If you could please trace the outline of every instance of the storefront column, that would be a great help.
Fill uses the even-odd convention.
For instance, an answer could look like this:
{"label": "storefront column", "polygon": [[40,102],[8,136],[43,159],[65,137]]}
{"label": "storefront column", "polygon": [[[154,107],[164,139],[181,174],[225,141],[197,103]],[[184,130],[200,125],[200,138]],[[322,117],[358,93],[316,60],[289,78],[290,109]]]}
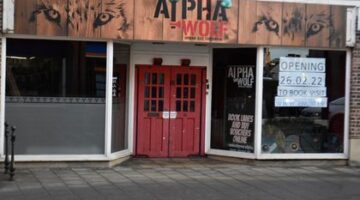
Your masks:
{"label": "storefront column", "polygon": [[113,64],[114,50],[114,46],[113,41],[108,41],[107,44],[107,55],[106,67],[107,71],[106,78],[106,102],[105,123],[105,154],[108,158],[110,156],[111,152],[112,121],[112,94]]}
{"label": "storefront column", "polygon": [[5,80],[6,72],[6,38],[1,38],[0,43],[1,52],[0,57],[0,67],[1,65],[0,72],[1,72],[0,79],[0,155],[1,157],[4,153],[4,142],[3,137],[4,139],[4,132],[5,112],[5,86],[6,78]]}
{"label": "storefront column", "polygon": [[256,116],[255,121],[255,144],[254,142],[255,148],[255,152],[256,158],[259,158],[261,153],[261,143],[262,123],[262,112],[263,92],[263,77],[264,57],[264,47],[258,47],[257,52],[257,62],[256,66],[257,70],[256,75],[257,78],[256,83],[256,97],[255,116]]}
{"label": "storefront column", "polygon": [[359,105],[360,99],[360,78],[359,80],[360,74],[360,31],[358,30],[356,38],[356,44],[353,50],[352,55],[353,61],[352,59],[351,76],[351,87],[350,110],[350,154],[349,165],[356,166],[360,166],[360,103]]}

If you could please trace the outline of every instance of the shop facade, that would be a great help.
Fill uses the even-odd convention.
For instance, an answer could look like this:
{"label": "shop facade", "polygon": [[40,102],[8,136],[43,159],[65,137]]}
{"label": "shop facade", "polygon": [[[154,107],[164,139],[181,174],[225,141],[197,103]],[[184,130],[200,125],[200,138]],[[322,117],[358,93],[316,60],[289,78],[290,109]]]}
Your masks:
{"label": "shop facade", "polygon": [[2,67],[2,107],[2,123],[6,120],[18,127],[17,160],[24,161],[111,161],[131,156],[142,157],[182,157],[211,155],[255,159],[335,159],[348,160],[350,156],[350,135],[353,116],[350,110],[352,91],[352,64],[354,59],[356,4],[350,3],[306,4],[301,2],[233,0],[200,0],[174,1],[160,0],[138,1],[133,0],[71,1],[5,1]]}

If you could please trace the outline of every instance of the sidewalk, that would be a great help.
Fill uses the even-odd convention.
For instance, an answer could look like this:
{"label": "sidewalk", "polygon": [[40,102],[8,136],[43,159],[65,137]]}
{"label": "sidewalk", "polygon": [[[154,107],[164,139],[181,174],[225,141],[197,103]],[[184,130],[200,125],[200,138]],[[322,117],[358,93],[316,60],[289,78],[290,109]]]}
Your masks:
{"label": "sidewalk", "polygon": [[12,182],[5,181],[5,175],[0,176],[0,200],[17,199],[32,199],[36,200],[47,199],[82,199],[86,200],[95,199],[154,200],[176,200],[180,199],[193,200],[256,200],[260,199],[269,200],[309,200],[313,199],[334,200],[360,199],[360,169],[347,167],[263,167],[229,163],[207,159],[158,160],[148,159],[134,159],[112,169],[77,168],[53,169],[19,169],[16,174],[16,180]]}

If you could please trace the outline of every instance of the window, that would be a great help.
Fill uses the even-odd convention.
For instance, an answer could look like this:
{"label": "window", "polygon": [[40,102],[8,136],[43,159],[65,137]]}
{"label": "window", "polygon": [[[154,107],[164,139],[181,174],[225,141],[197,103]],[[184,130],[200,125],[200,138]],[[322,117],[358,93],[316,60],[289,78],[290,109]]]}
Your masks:
{"label": "window", "polygon": [[235,151],[250,153],[254,153],[255,101],[256,75],[256,61],[257,49],[251,48],[243,48],[241,49],[214,49],[213,54],[213,80],[212,85],[213,89],[212,94],[212,107],[211,130],[211,148],[215,149]]}
{"label": "window", "polygon": [[265,51],[265,60],[263,82],[263,95],[262,146],[262,153],[344,153],[344,148],[345,75],[346,59],[346,52],[342,51],[329,51],[305,49],[266,48]]}
{"label": "window", "polygon": [[113,79],[113,83],[112,116],[112,146],[111,151],[115,152],[127,149],[128,145],[128,142],[125,123],[126,123],[126,117],[127,89],[127,76],[130,59],[130,45],[116,44],[114,46],[114,56]]}
{"label": "window", "polygon": [[106,43],[53,41],[37,40],[8,39],[7,44],[6,104],[6,120],[17,126],[17,143],[16,154],[104,154],[105,109],[106,67]]}

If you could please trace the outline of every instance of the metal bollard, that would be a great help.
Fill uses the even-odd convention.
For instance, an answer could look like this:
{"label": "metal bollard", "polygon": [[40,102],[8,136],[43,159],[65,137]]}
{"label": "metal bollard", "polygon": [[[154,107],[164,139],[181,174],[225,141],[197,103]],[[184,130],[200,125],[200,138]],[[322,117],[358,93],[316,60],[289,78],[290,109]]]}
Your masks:
{"label": "metal bollard", "polygon": [[10,172],[10,180],[13,180],[14,175],[15,176],[14,155],[15,151],[14,153],[15,145],[16,136],[15,134],[16,128],[17,127],[13,126],[11,128],[11,154],[10,169],[9,168]]}
{"label": "metal bollard", "polygon": [[5,124],[5,154],[4,169],[4,174],[7,174],[9,170],[9,154],[8,156],[9,152],[8,149],[9,133],[9,125],[6,121]]}

